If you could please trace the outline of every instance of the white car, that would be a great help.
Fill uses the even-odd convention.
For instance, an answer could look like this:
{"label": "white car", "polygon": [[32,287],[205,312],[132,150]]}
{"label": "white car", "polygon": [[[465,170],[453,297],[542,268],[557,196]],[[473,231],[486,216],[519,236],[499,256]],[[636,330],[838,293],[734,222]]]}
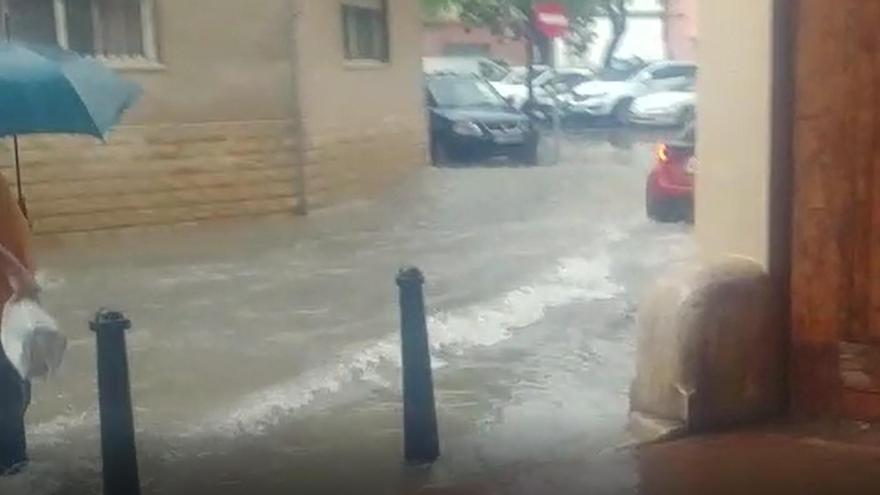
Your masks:
{"label": "white car", "polygon": [[[525,84],[527,79],[529,70],[527,66],[511,66],[508,75],[499,82],[511,84]],[[535,77],[539,77],[551,68],[545,65],[535,65],[533,68],[535,73]]]}
{"label": "white car", "polygon": [[[568,93],[574,87],[584,82],[595,79],[595,74],[592,70],[585,68],[567,67],[565,68],[544,69],[534,80],[535,97],[539,105],[546,106],[556,106],[557,102],[551,93]],[[492,84],[499,93],[509,101],[518,109],[522,109],[528,98],[528,87],[525,81],[525,76],[518,81],[514,81],[510,78]],[[517,74],[517,68],[514,68],[511,74]]]}
{"label": "white car", "polygon": [[652,126],[684,126],[694,118],[697,98],[694,85],[690,84],[680,90],[655,93],[637,98],[631,105],[629,117],[631,123]]}
{"label": "white car", "polygon": [[510,70],[485,57],[424,57],[422,60],[424,74],[452,74],[475,75],[483,78],[489,81],[500,81],[509,75]]}
{"label": "white car", "polygon": [[592,81],[577,86],[564,100],[568,114],[592,117],[613,117],[621,123],[628,123],[631,106],[636,98],[659,92],[674,90],[683,87],[696,78],[697,66],[689,62],[665,61],[650,64],[626,81]]}
{"label": "white car", "polygon": [[536,78],[535,82],[536,86],[549,87],[555,92],[559,94],[570,92],[576,87],[582,84],[596,79],[596,73],[592,69],[580,67],[562,67],[549,70]]}
{"label": "white car", "polygon": [[[528,99],[528,86],[524,84],[513,84],[501,82],[491,82],[492,85],[500,95],[506,99],[516,109],[521,110]],[[555,102],[552,96],[545,90],[535,84],[534,91],[535,100],[541,105],[554,106]]]}

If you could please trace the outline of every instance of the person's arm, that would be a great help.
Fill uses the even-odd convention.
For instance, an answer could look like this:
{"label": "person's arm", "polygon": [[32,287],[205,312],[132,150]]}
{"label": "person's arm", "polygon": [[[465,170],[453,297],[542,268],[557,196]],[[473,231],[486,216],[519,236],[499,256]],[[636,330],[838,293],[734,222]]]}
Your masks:
{"label": "person's arm", "polygon": [[0,265],[3,268],[4,274],[9,280],[13,290],[15,299],[19,299],[25,297],[31,297],[36,298],[40,291],[39,285],[30,270],[13,254],[0,243]]}

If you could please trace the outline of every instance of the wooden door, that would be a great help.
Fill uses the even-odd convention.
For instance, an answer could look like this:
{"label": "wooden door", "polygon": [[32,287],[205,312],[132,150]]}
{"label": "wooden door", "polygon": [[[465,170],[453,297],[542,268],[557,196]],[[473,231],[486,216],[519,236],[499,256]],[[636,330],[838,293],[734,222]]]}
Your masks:
{"label": "wooden door", "polygon": [[792,317],[791,380],[793,413],[806,416],[880,419],[880,29],[880,2],[857,0],[797,0],[795,12],[795,103],[793,151],[792,267],[791,301]]}

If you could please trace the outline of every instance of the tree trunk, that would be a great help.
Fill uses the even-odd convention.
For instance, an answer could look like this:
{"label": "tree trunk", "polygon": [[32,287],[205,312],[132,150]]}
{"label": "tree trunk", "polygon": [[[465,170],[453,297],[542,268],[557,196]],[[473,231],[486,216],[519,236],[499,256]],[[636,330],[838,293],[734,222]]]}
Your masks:
{"label": "tree trunk", "polygon": [[535,45],[539,54],[538,64],[554,66],[554,41],[540,33],[536,33],[535,38]]}
{"label": "tree trunk", "polygon": [[662,11],[661,15],[663,43],[664,43],[664,55],[666,59],[670,59],[672,54],[670,48],[670,25],[672,14],[670,11],[670,0],[661,0],[660,4],[661,4]]}
{"label": "tree trunk", "polygon": [[612,26],[612,37],[606,49],[603,59],[603,67],[609,68],[626,31],[628,22],[628,12],[626,0],[610,0],[607,9],[608,18]]}

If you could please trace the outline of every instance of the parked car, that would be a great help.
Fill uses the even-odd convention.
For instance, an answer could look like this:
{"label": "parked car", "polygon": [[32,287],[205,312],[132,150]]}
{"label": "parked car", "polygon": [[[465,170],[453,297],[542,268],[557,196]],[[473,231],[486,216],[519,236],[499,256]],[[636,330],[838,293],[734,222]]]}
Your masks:
{"label": "parked car", "polygon": [[[566,68],[547,68],[534,78],[533,84],[534,88],[535,109],[543,114],[544,118],[539,120],[549,120],[554,112],[561,107],[560,96],[568,93],[577,85],[595,78],[595,73],[590,69],[584,68],[568,67]],[[522,110],[526,107],[529,96],[529,89],[526,81],[528,77],[515,78],[519,68],[514,68],[509,76],[501,81],[492,83],[496,90],[516,108]]]}
{"label": "parked car", "polygon": [[489,81],[501,81],[511,73],[510,69],[504,67],[490,59],[483,57],[425,57],[423,60],[423,69],[426,74],[450,74],[473,75],[478,76]]}
{"label": "parked car", "polygon": [[692,221],[694,214],[693,204],[694,192],[694,173],[698,164],[695,152],[696,140],[696,122],[691,122],[676,138],[659,145],[656,151],[656,161],[646,181],[646,211],[649,218],[662,222]]}
{"label": "parked car", "polygon": [[[506,77],[499,82],[511,84],[525,85],[528,77],[528,66],[513,66],[509,68],[510,71]],[[534,78],[540,77],[549,70],[552,69],[548,66],[544,65],[533,65]]]}
{"label": "parked car", "polygon": [[679,90],[655,93],[637,98],[631,105],[629,118],[631,123],[642,125],[657,126],[677,126],[684,127],[693,119],[696,109],[696,94],[694,82],[689,82]]}
{"label": "parked car", "polygon": [[427,104],[430,116],[430,146],[432,162],[437,165],[454,161],[483,159],[494,156],[506,156],[525,163],[536,163],[539,135],[529,118],[522,112],[512,107],[488,82],[475,76],[449,75],[436,75],[426,77]]}
{"label": "parked car", "polygon": [[628,79],[636,73],[648,65],[649,62],[637,56],[624,59],[618,58],[613,58],[607,67],[602,67],[598,74],[598,79],[609,81],[622,81]]}
{"label": "parked car", "polygon": [[[523,109],[529,97],[529,92],[528,85],[524,83],[510,83],[502,81],[500,82],[490,82],[497,92],[504,98],[515,108],[519,110]],[[544,88],[535,84],[534,87],[534,97],[539,108],[543,108],[550,110],[556,108],[557,104],[556,100],[553,94]]]}
{"label": "parked car", "polygon": [[537,77],[535,81],[536,85],[543,87],[549,87],[558,94],[562,94],[570,92],[576,87],[582,84],[596,79],[596,73],[592,69],[583,67],[559,67],[550,70]]}
{"label": "parked car", "polygon": [[575,88],[570,96],[565,98],[565,109],[568,114],[591,117],[614,117],[619,123],[628,123],[631,106],[636,98],[646,95],[678,88],[695,79],[697,68],[695,64],[686,62],[666,61],[650,64],[625,81],[606,81],[600,80],[584,83]]}

